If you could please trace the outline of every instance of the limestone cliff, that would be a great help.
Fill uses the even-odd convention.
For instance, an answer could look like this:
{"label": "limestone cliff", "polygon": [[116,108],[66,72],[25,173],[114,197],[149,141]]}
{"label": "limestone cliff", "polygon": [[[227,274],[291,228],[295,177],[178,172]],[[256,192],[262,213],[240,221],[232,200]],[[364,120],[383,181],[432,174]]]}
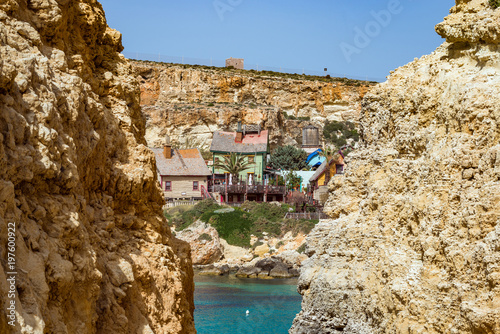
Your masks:
{"label": "limestone cliff", "polygon": [[309,236],[307,252],[311,259],[306,260],[299,283],[299,290],[303,295],[302,309],[289,333],[500,333],[500,28],[500,9],[492,9],[486,0],[458,0],[449,17],[435,28],[446,41],[435,52],[398,69],[383,83],[374,88],[364,99],[360,122],[362,134],[360,149],[350,154],[347,160],[348,169],[344,178],[334,178],[330,185],[330,196],[325,211],[333,218],[319,224]]}
{"label": "limestone cliff", "polygon": [[189,138],[197,141],[198,146],[209,146],[214,131],[225,129],[235,129],[238,119],[248,124],[259,123],[266,129],[271,130],[270,137],[271,145],[294,144],[301,143],[301,128],[311,123],[321,127],[328,120],[357,122],[361,106],[361,100],[372,84],[367,82],[348,80],[337,81],[333,79],[321,81],[312,79],[308,80],[298,74],[297,79],[270,75],[248,71],[233,71],[221,69],[162,64],[150,62],[133,62],[133,66],[141,81],[141,99],[144,113],[147,119],[146,139],[151,147],[163,144],[165,134],[169,134],[173,140],[183,143]]}
{"label": "limestone cliff", "polygon": [[[139,84],[128,62],[121,55],[121,35],[107,26],[102,6],[94,0],[42,0],[32,1],[4,0],[0,3],[0,302],[0,333],[194,333],[193,314],[193,286],[189,247],[173,238],[161,213],[161,192],[155,181],[155,160],[144,139],[145,126],[141,115],[139,101]],[[8,298],[7,273],[12,271],[7,262],[7,246],[8,228],[16,225],[16,327],[7,324],[7,307],[13,299]]]}

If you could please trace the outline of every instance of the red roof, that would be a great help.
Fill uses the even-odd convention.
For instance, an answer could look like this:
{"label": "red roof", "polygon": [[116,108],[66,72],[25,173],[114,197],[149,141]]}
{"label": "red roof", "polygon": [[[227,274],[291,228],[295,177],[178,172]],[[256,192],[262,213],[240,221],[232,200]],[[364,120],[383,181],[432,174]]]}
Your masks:
{"label": "red roof", "polygon": [[250,153],[255,152],[266,152],[268,147],[268,130],[262,130],[260,134],[254,133],[246,134],[243,138],[241,142],[236,142],[236,132],[215,132],[213,138],[211,147],[211,151],[222,152]]}

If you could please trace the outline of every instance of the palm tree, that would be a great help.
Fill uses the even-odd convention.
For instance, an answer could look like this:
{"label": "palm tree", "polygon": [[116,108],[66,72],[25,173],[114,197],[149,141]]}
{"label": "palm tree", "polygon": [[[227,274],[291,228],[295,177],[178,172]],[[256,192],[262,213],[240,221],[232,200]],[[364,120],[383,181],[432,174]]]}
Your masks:
{"label": "palm tree", "polygon": [[336,148],[332,146],[327,146],[325,144],[322,150],[319,154],[321,156],[326,158],[325,182],[326,185],[329,181],[330,179],[330,165],[332,161],[338,159],[339,155],[339,154]]}
{"label": "palm tree", "polygon": [[232,175],[233,182],[238,183],[238,179],[239,173],[256,164],[247,160],[245,160],[243,156],[232,152],[229,156],[224,156],[224,160],[217,162],[213,165],[215,169],[220,169]]}

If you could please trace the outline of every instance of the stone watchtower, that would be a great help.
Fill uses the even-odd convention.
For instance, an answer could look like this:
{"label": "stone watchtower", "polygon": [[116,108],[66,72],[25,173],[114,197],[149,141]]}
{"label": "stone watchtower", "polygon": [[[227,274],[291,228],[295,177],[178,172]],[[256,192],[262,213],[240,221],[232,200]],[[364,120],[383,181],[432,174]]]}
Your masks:
{"label": "stone watchtower", "polygon": [[228,67],[232,66],[233,67],[236,69],[244,69],[244,59],[240,58],[231,58],[233,57],[226,59],[226,65],[224,66]]}

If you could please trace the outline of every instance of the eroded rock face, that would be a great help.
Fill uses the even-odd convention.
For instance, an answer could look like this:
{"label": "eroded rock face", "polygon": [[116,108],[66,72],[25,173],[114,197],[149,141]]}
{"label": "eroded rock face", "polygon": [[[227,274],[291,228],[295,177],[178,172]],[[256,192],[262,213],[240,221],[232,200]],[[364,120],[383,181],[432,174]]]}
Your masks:
{"label": "eroded rock face", "polygon": [[[363,97],[372,85],[365,82],[357,82],[350,85],[338,82],[326,82],[290,79],[275,77],[265,77],[244,73],[208,69],[184,68],[180,66],[170,66],[153,63],[134,62],[133,66],[141,81],[141,96],[143,112],[147,118],[146,138],[150,146],[161,146],[164,142],[165,134],[169,134],[172,140],[184,144],[188,138],[196,141],[195,146],[209,147],[214,130],[236,129],[237,122],[241,120],[245,124],[261,124],[264,129],[269,129],[271,146],[302,143],[302,128],[311,123],[322,127],[326,121],[351,121],[357,123]],[[307,122],[285,118],[283,113],[295,117],[303,117]]]}
{"label": "eroded rock face", "polygon": [[[0,269],[0,333],[194,333],[192,272],[188,245],[172,237],[161,213],[161,192],[156,183],[154,155],[147,149],[144,137],[145,126],[140,114],[139,85],[128,62],[121,55],[121,34],[107,27],[102,6],[95,1],[24,1],[5,0],[0,3],[0,255],[2,265]],[[16,300],[17,322],[14,328],[6,323],[7,290],[6,273],[10,271],[5,262],[8,224],[16,224]]]}
{"label": "eroded rock face", "polygon": [[203,265],[215,263],[220,260],[223,256],[224,249],[220,241],[219,235],[216,229],[210,225],[200,220],[198,220],[187,228],[176,235],[177,238],[190,244],[193,265]]}
{"label": "eroded rock face", "polygon": [[447,41],[433,53],[396,70],[385,83],[379,85],[365,98],[361,115],[362,140],[360,149],[348,155],[346,178],[335,178],[330,185],[330,196],[325,211],[333,218],[318,224],[308,238],[307,252],[311,259],[304,261],[298,288],[304,297],[302,311],[295,320],[291,333],[456,333],[500,333],[500,60],[500,49],[498,35],[500,9],[493,10],[486,0],[459,0],[446,20],[435,28]]}

